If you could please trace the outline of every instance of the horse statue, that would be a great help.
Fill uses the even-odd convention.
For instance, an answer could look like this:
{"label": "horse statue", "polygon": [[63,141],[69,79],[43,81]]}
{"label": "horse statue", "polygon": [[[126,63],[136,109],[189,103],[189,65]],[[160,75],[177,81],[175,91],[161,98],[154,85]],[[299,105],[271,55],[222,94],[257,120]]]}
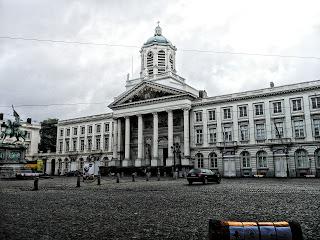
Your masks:
{"label": "horse statue", "polygon": [[7,120],[7,123],[2,123],[1,127],[4,128],[5,128],[0,134],[0,139],[2,143],[7,137],[11,138],[15,136],[16,140],[15,142],[20,141],[20,136],[24,141],[27,134],[27,131],[21,130],[18,128],[22,125],[17,121],[13,122],[11,120]]}

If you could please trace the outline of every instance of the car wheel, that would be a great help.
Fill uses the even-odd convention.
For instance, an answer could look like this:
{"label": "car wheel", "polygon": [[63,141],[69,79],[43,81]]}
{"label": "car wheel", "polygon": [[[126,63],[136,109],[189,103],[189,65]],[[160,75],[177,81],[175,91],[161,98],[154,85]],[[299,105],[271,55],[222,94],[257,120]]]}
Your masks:
{"label": "car wheel", "polygon": [[189,185],[192,185],[193,182],[192,181],[188,181]]}
{"label": "car wheel", "polygon": [[203,182],[204,186],[206,184],[208,184],[208,179],[206,178],[204,178]]}

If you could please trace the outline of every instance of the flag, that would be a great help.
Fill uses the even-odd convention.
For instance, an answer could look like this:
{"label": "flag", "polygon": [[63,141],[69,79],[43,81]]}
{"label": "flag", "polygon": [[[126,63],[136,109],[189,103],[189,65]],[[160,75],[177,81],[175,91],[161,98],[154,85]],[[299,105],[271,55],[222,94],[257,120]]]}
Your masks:
{"label": "flag", "polygon": [[21,117],[19,115],[15,110],[12,104],[13,114],[16,119],[19,119]]}

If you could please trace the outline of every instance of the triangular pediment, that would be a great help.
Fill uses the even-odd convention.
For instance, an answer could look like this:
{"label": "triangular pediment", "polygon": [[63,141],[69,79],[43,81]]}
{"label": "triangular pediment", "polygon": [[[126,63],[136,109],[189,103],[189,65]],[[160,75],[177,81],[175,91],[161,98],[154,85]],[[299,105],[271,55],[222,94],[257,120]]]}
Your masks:
{"label": "triangular pediment", "polygon": [[115,99],[115,101],[109,105],[110,109],[120,105],[123,105],[136,103],[147,102],[154,99],[162,99],[185,95],[190,95],[186,91],[162,85],[162,84],[155,83],[146,81],[145,81],[138,84],[133,88],[125,92]]}

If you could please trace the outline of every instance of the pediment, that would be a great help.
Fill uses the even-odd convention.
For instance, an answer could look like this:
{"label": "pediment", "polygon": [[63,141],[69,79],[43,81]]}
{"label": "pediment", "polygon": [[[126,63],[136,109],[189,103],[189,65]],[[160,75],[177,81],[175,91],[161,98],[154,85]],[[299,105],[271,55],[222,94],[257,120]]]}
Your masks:
{"label": "pediment", "polygon": [[145,82],[144,82],[133,88],[127,91],[122,94],[112,103],[108,106],[111,108],[121,105],[131,104],[140,102],[147,102],[154,99],[159,99],[169,98],[177,96],[180,96],[188,94],[187,92],[182,90],[169,87],[157,83]]}

